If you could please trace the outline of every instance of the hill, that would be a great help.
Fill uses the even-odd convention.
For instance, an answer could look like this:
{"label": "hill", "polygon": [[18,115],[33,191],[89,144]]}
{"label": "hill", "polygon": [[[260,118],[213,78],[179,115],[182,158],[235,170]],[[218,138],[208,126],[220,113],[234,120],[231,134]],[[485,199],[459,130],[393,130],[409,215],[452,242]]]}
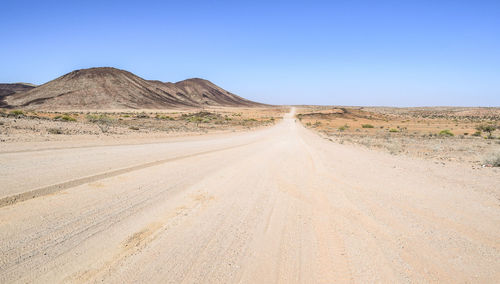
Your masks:
{"label": "hill", "polygon": [[250,107],[263,105],[242,98],[225,90],[206,80],[195,78],[174,83],[146,80],[127,71],[109,67],[76,70],[35,88],[22,92],[12,93],[4,97],[4,102],[11,107],[20,107],[55,110],[60,109],[147,109],[178,108],[212,106]]}
{"label": "hill", "polygon": [[3,98],[5,97],[13,94],[27,91],[36,87],[36,86],[31,84],[25,83],[3,83],[5,84],[0,84],[0,107],[2,106]]}

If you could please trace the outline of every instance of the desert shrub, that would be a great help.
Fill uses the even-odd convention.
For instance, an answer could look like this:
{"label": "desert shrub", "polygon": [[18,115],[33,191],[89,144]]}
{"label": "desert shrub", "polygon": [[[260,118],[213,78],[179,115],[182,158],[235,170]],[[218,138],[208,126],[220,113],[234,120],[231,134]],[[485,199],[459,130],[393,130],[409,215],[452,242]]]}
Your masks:
{"label": "desert shrub", "polygon": [[495,153],[497,154],[492,154],[490,158],[485,159],[484,163],[488,165],[490,165],[494,167],[500,167],[500,153]]}
{"label": "desert shrub", "polygon": [[122,116],[122,117],[127,118],[131,117],[130,116],[129,114],[125,114],[123,115]]}
{"label": "desert shrub", "polygon": [[400,132],[398,131],[400,130],[393,128],[389,129],[389,132],[394,133]]}
{"label": "desert shrub", "polygon": [[209,121],[218,119],[223,117],[219,114],[205,111],[200,111],[200,112],[189,114],[184,114],[180,117],[188,122],[192,122],[197,124],[201,122],[209,122]]}
{"label": "desert shrub", "polygon": [[62,115],[64,116],[60,116],[60,119],[66,121],[76,121],[76,119],[72,117],[67,115]]}
{"label": "desert shrub", "polygon": [[349,127],[349,125],[345,124],[345,125],[338,128],[339,131],[344,131],[348,129]]}
{"label": "desert shrub", "polygon": [[446,136],[450,137],[455,135],[450,131],[451,130],[446,129],[439,132],[440,137],[441,136]]}
{"label": "desert shrub", "polygon": [[8,113],[12,116],[18,117],[22,117],[25,116],[25,113],[21,110],[13,110]]}
{"label": "desert shrub", "polygon": [[370,124],[362,124],[362,128],[374,128],[374,126]]}
{"label": "desert shrub", "polygon": [[158,119],[165,120],[174,120],[174,118],[169,116],[163,115],[156,115],[157,120]]}
{"label": "desert shrub", "polygon": [[137,113],[136,118],[150,118],[150,116],[143,112],[143,113],[138,114]]}
{"label": "desert shrub", "polygon": [[63,131],[61,129],[57,128],[51,128],[47,129],[48,133],[53,134],[63,134]]}
{"label": "desert shrub", "polygon": [[477,131],[473,133],[472,136],[479,137],[481,136],[482,132],[481,131]]}
{"label": "desert shrub", "polygon": [[112,118],[111,118],[104,114],[96,115],[92,115],[90,114],[86,116],[86,118],[89,122],[96,123],[108,123],[112,122]]}
{"label": "desert shrub", "polygon": [[139,127],[134,126],[130,126],[129,129],[134,130],[139,130]]}
{"label": "desert shrub", "polygon": [[492,139],[493,137],[492,133],[498,128],[498,126],[489,124],[481,124],[483,125],[478,125],[476,128],[477,131],[481,131],[489,133],[488,134],[488,138]]}
{"label": "desert shrub", "polygon": [[189,122],[195,123],[197,124],[203,121],[203,117],[197,116],[190,116],[192,117],[188,117],[186,120]]}
{"label": "desert shrub", "polygon": [[103,133],[109,132],[107,131],[109,130],[111,123],[112,125],[112,119],[109,117],[103,114],[97,115],[90,115],[90,114],[86,116],[86,117],[89,122],[97,124],[97,125]]}

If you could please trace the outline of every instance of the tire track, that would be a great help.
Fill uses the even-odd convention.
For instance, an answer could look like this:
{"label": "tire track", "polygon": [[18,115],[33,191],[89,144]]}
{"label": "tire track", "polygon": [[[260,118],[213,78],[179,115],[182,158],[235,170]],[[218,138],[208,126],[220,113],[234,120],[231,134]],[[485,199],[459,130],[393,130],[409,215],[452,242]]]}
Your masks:
{"label": "tire track", "polygon": [[70,188],[80,185],[123,174],[142,169],[148,168],[170,162],[193,157],[208,154],[215,153],[246,146],[256,142],[257,141],[234,146],[226,147],[220,149],[210,150],[174,157],[172,157],[155,161],[114,170],[105,172],[100,174],[92,175],[63,182],[39,188],[25,192],[1,198],[0,201],[0,208],[6,206],[12,205],[20,202],[51,194]]}

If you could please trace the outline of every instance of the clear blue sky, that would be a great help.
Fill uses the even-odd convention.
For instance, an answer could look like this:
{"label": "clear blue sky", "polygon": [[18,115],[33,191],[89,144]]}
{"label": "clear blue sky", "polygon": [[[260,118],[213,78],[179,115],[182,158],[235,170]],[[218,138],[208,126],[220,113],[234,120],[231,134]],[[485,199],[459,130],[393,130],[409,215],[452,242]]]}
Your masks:
{"label": "clear blue sky", "polygon": [[77,1],[8,1],[2,1],[0,23],[0,82],[29,82],[41,84],[75,69],[102,66],[111,66],[127,70],[144,78],[166,81],[177,81],[191,77],[202,77],[246,98],[273,104],[321,104],[406,106],[441,105],[500,106],[500,1],[300,1],[172,1]]}

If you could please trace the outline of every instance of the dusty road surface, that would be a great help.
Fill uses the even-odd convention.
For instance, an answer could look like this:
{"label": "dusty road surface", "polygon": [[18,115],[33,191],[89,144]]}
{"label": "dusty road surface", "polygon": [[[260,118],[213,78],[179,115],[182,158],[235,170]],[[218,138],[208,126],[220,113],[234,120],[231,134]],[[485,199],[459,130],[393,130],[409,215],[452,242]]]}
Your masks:
{"label": "dusty road surface", "polygon": [[456,164],[436,164],[431,161],[406,158],[330,142],[303,128],[290,113],[276,126],[258,131],[156,144],[69,148],[0,153],[0,283],[22,282],[191,283],[284,283],[399,282],[500,283],[500,173],[493,169],[476,170]]}

